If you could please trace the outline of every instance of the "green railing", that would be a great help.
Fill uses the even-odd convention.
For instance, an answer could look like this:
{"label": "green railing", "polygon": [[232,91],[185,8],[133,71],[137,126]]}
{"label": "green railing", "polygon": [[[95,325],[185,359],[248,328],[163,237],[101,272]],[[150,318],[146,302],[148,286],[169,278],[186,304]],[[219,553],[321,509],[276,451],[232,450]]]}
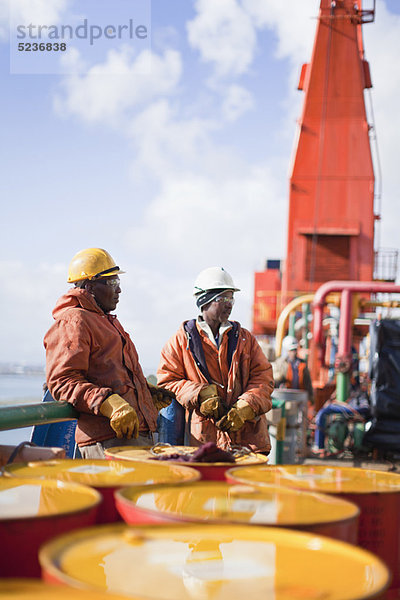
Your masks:
{"label": "green railing", "polygon": [[31,404],[14,406],[4,406],[0,407],[0,431],[46,424],[76,419],[79,413],[69,404],[65,402],[54,402],[43,402],[35,404]]}
{"label": "green railing", "polygon": [[[0,407],[0,431],[15,429],[77,419],[79,413],[69,404],[65,402],[55,402],[43,402],[35,404],[12,406],[4,406]],[[285,400],[272,398],[272,408],[277,408],[281,409],[281,419],[277,426],[276,451],[276,464],[282,464],[283,450],[283,445],[285,437],[286,422],[285,413]]]}

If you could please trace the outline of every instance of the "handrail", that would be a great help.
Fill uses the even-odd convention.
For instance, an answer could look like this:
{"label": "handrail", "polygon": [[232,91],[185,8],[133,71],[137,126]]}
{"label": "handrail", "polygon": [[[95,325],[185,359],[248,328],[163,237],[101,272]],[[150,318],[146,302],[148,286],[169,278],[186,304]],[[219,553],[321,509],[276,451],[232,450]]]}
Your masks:
{"label": "handrail", "polygon": [[[75,410],[72,405],[66,402],[55,402],[44,402],[32,404],[13,406],[0,406],[0,431],[20,428],[72,420],[77,419],[80,414]],[[272,398],[272,408],[280,408],[282,405],[280,400]]]}
{"label": "handrail", "polygon": [[[73,420],[77,418],[79,414],[72,405],[66,402],[54,402],[44,402],[32,404],[13,406],[0,406],[0,431],[8,430]],[[286,426],[285,411],[285,400],[272,398],[272,408],[281,408],[281,419],[278,425],[278,429],[276,449],[276,464],[282,464],[284,439]]]}
{"label": "handrail", "polygon": [[31,404],[14,406],[0,406],[0,431],[59,422],[77,419],[79,413],[74,409],[72,405],[66,402],[43,402],[35,404]]}

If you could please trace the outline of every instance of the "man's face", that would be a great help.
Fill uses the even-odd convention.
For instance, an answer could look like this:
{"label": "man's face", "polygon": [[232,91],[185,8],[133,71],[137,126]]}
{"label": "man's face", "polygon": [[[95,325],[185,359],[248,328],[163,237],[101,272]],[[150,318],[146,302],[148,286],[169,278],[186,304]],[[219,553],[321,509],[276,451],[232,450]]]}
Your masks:
{"label": "man's face", "polygon": [[290,361],[294,361],[297,355],[297,349],[293,349],[288,351],[288,356]]}
{"label": "man's face", "polygon": [[119,276],[115,276],[105,277],[90,281],[90,291],[92,292],[97,304],[106,313],[114,311],[119,301],[119,296],[121,292]]}
{"label": "man's face", "polygon": [[232,291],[227,291],[221,293],[218,297],[207,306],[203,310],[203,317],[208,317],[215,321],[218,321],[219,323],[223,323],[227,321],[231,313],[233,307],[234,301],[234,296]]}

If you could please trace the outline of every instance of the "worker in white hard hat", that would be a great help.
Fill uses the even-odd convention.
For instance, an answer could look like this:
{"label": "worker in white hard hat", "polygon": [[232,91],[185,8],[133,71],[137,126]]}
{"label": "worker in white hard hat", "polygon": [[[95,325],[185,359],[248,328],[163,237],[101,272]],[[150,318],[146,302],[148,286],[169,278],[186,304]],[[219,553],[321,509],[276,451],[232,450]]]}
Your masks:
{"label": "worker in white hard hat", "polygon": [[100,248],[89,248],[76,253],[69,266],[67,281],[75,286],[59,299],[53,312],[55,322],[44,338],[46,353],[46,379],[48,388],[54,400],[70,402],[80,414],[75,435],[82,458],[105,458],[104,449],[118,445],[152,445],[159,409],[171,402],[172,393],[149,385],[143,374],[135,347],[129,336],[112,312],[116,309],[121,291],[119,276],[122,272],[108,252]]}
{"label": "worker in white hard hat", "polygon": [[188,429],[187,445],[199,446],[207,442],[215,442],[220,448],[227,449],[237,444],[247,446],[255,451],[270,452],[270,442],[265,414],[272,407],[271,394],[273,390],[272,368],[253,335],[238,323],[229,319],[235,301],[234,293],[240,291],[227,271],[220,267],[211,267],[202,271],[195,281],[193,293],[200,313],[197,318],[184,322],[178,331],[163,348],[159,368],[157,372],[158,384],[174,392],[177,400],[185,409]]}
{"label": "worker in white hard hat", "polygon": [[307,390],[309,402],[313,404],[313,399],[314,395],[311,378],[306,362],[297,355],[299,343],[296,337],[289,335],[282,340],[282,354],[272,364],[275,383],[275,387],[282,387],[296,389]]}

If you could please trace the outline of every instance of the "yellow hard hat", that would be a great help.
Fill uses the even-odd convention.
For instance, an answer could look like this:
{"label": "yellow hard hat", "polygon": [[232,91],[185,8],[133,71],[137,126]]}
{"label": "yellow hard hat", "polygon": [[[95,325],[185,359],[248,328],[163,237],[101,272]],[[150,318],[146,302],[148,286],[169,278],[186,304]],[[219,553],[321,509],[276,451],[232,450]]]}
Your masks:
{"label": "yellow hard hat", "polygon": [[89,248],[80,251],[73,257],[69,265],[68,272],[68,283],[73,283],[87,279],[91,280],[97,278],[106,277],[118,274],[123,273],[117,265],[111,256],[106,250],[99,248]]}

